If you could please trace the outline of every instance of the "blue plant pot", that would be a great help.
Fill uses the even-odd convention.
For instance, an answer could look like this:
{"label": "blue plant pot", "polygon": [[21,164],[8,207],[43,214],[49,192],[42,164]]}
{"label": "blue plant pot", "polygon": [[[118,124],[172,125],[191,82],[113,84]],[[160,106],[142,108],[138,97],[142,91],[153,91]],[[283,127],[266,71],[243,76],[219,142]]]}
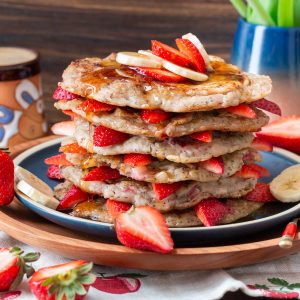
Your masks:
{"label": "blue plant pot", "polygon": [[269,75],[273,80],[273,90],[271,98],[280,104],[283,110],[284,114],[300,114],[300,27],[292,28],[267,26],[251,24],[239,18],[234,40],[231,57],[231,62],[246,71],[252,73]]}

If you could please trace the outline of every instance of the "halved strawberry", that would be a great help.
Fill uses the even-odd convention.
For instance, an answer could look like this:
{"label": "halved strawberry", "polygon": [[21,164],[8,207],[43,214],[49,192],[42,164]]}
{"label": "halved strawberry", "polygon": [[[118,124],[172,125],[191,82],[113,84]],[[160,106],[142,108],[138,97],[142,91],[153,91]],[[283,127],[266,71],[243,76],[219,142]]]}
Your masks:
{"label": "halved strawberry", "polygon": [[232,114],[233,114],[247,118],[251,118],[250,119],[256,118],[256,114],[254,110],[250,107],[249,106],[244,104],[239,104],[241,105],[233,106],[225,108],[225,110]]}
{"label": "halved strawberry", "polygon": [[70,116],[72,120],[77,116],[78,116],[76,113],[71,110],[62,110],[62,112],[66,115]]}
{"label": "halved strawberry", "polygon": [[152,53],[160,57],[177,65],[190,68],[189,67],[194,64],[193,63],[187,56],[176,49],[172,47],[160,42],[156,40],[152,40],[151,42],[152,46]]}
{"label": "halved strawberry", "polygon": [[279,119],[268,124],[267,126],[263,127],[261,131],[256,133],[258,137],[272,144],[272,145],[284,148],[293,152],[300,153],[300,116],[289,116],[287,117],[283,117]]}
{"label": "halved strawberry", "polygon": [[271,152],[273,151],[273,147],[272,144],[265,140],[257,137],[255,137],[252,142],[251,147],[255,149],[260,151]]}
{"label": "halved strawberry", "polygon": [[197,140],[208,143],[212,142],[212,140],[213,136],[212,131],[201,131],[203,132],[198,132],[191,134],[191,137]]}
{"label": "halved strawberry", "polygon": [[256,169],[251,167],[251,165],[243,165],[241,169],[237,173],[236,171],[235,176],[243,178],[260,178],[261,176],[260,172]]}
{"label": "halved strawberry", "polygon": [[116,179],[120,178],[120,174],[118,170],[110,168],[109,166],[99,166],[101,167],[97,167],[88,172],[87,174],[82,177],[82,180],[87,181],[104,181]]}
{"label": "halved strawberry", "polygon": [[259,202],[267,202],[276,201],[276,200],[272,194],[271,195],[269,184],[263,183],[257,183],[254,189],[243,197],[245,200]]}
{"label": "halved strawberry", "polygon": [[84,148],[78,145],[78,143],[74,142],[76,143],[72,143],[64,145],[59,148],[59,152],[69,153],[86,154],[87,152],[88,151]]}
{"label": "halved strawberry", "polygon": [[114,200],[112,199],[108,199],[106,202],[106,207],[111,216],[112,216],[114,220],[120,213],[128,211],[132,206],[131,204]]}
{"label": "halved strawberry", "polygon": [[63,198],[60,202],[57,208],[57,210],[61,211],[62,210],[68,210],[73,208],[79,203],[86,201],[90,198],[91,198],[90,194],[87,193],[83,191],[79,188],[74,185],[67,191],[67,192]]}
{"label": "halved strawberry", "polygon": [[214,157],[210,159],[202,162],[200,163],[202,167],[209,171],[220,175],[224,173],[224,162],[222,157]]}
{"label": "halved strawberry", "polygon": [[177,38],[176,41],[177,46],[181,52],[191,60],[196,70],[202,73],[206,73],[206,67],[205,62],[201,54],[197,48],[192,42],[187,39],[183,39]]}
{"label": "halved strawberry", "polygon": [[70,166],[73,164],[67,160],[65,154],[58,154],[45,159],[44,162],[45,164],[50,165],[57,165]]}
{"label": "halved strawberry", "polygon": [[56,179],[59,180],[63,179],[63,178],[60,172],[59,165],[50,165],[48,168],[47,172],[47,176],[52,179]]}
{"label": "halved strawberry", "polygon": [[265,168],[259,165],[255,164],[248,164],[248,166],[249,166],[253,169],[259,172],[260,173],[260,177],[267,177],[271,175],[269,171]]}
{"label": "halved strawberry", "polygon": [[194,208],[197,215],[200,220],[206,227],[218,225],[219,223],[222,219],[228,212],[229,211],[227,206],[222,202],[215,198],[208,198],[199,202]]}
{"label": "halved strawberry", "polygon": [[135,153],[131,153],[129,154],[125,154],[124,157],[124,163],[130,165],[134,167],[137,166],[143,166],[147,165],[151,163],[153,159],[151,155]]}
{"label": "halved strawberry", "polygon": [[278,104],[275,103],[271,101],[267,100],[263,98],[258,100],[257,100],[251,103],[251,105],[263,110],[267,111],[274,114],[281,116],[282,114],[281,110]]}
{"label": "halved strawberry", "polygon": [[163,253],[168,253],[173,250],[174,244],[164,218],[159,211],[149,206],[140,206],[142,207],[133,208],[126,212],[118,215],[116,219],[115,226],[118,239],[122,244],[128,247],[143,250],[148,250]]}
{"label": "halved strawberry", "polygon": [[83,260],[78,260],[76,261],[72,261],[64,264],[43,268],[34,273],[29,282],[30,289],[37,299],[44,300],[54,300],[58,299],[63,300],[82,300],[88,292],[90,285],[94,283],[97,277],[91,273],[93,267],[93,263],[88,263]]}
{"label": "halved strawberry", "polygon": [[138,73],[144,76],[146,76],[159,81],[170,83],[178,83],[186,80],[186,78],[166,70],[153,68],[145,67],[132,67],[132,69],[136,70]]}
{"label": "halved strawberry", "polygon": [[94,113],[106,111],[110,111],[114,109],[115,109],[116,106],[100,102],[96,100],[92,99],[87,99],[89,100],[86,100],[79,105],[78,104],[77,109],[84,111],[85,113],[89,113],[93,112]]}
{"label": "halved strawberry", "polygon": [[162,200],[174,193],[179,189],[182,187],[182,182],[176,182],[174,183],[169,184],[161,183],[153,183],[152,186],[158,200]]}
{"label": "halved strawberry", "polygon": [[53,95],[53,99],[58,100],[72,100],[78,98],[79,96],[64,89],[59,86],[54,92]]}
{"label": "halved strawberry", "polygon": [[62,121],[64,122],[59,122],[54,124],[51,128],[52,133],[56,135],[71,136],[73,136],[75,131],[75,125],[74,121]]}
{"label": "halved strawberry", "polygon": [[150,124],[154,123],[158,123],[169,119],[171,117],[171,113],[163,111],[164,110],[142,110],[141,113],[141,117],[144,121],[146,123]]}
{"label": "halved strawberry", "polygon": [[130,136],[128,134],[121,132],[115,130],[110,128],[99,125],[100,126],[97,126],[94,132],[93,138],[93,142],[95,146],[102,147],[118,144],[122,143],[127,140]]}

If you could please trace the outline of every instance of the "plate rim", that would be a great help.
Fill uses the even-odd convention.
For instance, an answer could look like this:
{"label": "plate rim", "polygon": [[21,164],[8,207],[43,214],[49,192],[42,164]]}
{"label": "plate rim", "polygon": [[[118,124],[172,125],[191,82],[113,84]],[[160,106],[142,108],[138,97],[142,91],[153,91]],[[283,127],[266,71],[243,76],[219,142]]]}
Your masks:
{"label": "plate rim", "polygon": [[[202,230],[202,231],[227,230],[238,228],[242,228],[249,225],[253,225],[262,223],[285,215],[293,212],[300,209],[300,201],[298,204],[282,212],[266,217],[256,220],[246,221],[241,223],[237,223],[227,224],[209,227],[203,227],[199,226],[195,227],[185,227],[175,228],[170,227],[170,232],[180,232],[189,231],[189,232]],[[17,197],[20,202],[19,197],[23,198],[26,201],[44,211],[60,218],[71,220],[77,222],[83,221],[85,223],[96,225],[101,225],[109,228],[113,226],[113,224],[90,220],[88,219],[83,219],[66,214],[57,211],[44,206],[32,200],[21,192],[16,190],[15,192]],[[14,158],[14,163],[16,167],[24,160],[38,151],[43,150],[71,137],[59,137],[48,141],[44,142],[26,150]],[[300,156],[287,150],[275,146],[272,152],[281,156],[286,157],[299,163],[300,165]]]}

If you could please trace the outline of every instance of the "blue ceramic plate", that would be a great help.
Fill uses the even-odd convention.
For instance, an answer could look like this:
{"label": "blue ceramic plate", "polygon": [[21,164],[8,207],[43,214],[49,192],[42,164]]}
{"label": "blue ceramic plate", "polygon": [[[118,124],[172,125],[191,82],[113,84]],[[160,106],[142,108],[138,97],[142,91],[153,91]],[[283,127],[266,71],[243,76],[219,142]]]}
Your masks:
{"label": "blue ceramic plate", "polygon": [[[300,215],[300,203],[292,204],[272,203],[265,206],[261,209],[251,216],[236,223],[211,227],[173,228],[169,229],[177,246],[195,246],[205,244],[212,242],[227,242],[235,238],[252,235],[283,223],[287,222],[293,218]],[[41,216],[53,222],[76,231],[80,231],[88,234],[97,235],[103,239],[114,241],[116,240],[115,233],[113,225],[75,217],[50,209],[39,204],[22,195],[17,192],[17,198],[29,209]],[[57,181],[49,179],[46,174],[47,172],[47,167],[43,162],[45,158],[56,154],[62,139],[60,138],[43,143],[28,150],[14,159],[15,165],[20,165],[36,175],[52,187],[56,185]],[[295,164],[300,163],[300,157],[285,150],[277,149],[272,153],[263,153],[263,162],[260,164],[270,170],[271,176],[265,179],[266,183],[270,181],[284,169]]]}

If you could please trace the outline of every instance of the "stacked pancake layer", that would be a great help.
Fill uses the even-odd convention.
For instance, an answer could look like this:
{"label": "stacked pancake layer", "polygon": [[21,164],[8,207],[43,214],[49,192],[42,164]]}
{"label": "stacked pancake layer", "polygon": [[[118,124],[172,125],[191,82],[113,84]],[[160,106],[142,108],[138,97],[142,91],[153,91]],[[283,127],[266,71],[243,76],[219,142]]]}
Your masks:
{"label": "stacked pancake layer", "polygon": [[[255,188],[258,178],[243,176],[242,171],[244,166],[260,161],[260,154],[252,147],[253,133],[268,123],[268,118],[263,111],[252,107],[256,117],[250,118],[234,114],[226,108],[245,103],[251,107],[251,103],[268,95],[272,89],[269,77],[243,73],[233,66],[216,57],[211,57],[211,63],[214,70],[208,74],[210,80],[199,83],[166,83],[150,80],[119,64],[118,65],[112,56],[104,60],[96,58],[88,58],[75,61],[65,70],[60,87],[77,96],[69,100],[61,99],[55,103],[56,108],[74,115],[75,129],[73,140],[63,144],[76,143],[84,150],[80,153],[65,153],[67,160],[73,165],[61,167],[61,174],[68,181],[56,187],[56,194],[60,199],[71,183],[84,191],[96,195],[95,199],[78,204],[73,210],[72,215],[112,223],[112,218],[106,210],[105,201],[111,199],[132,204],[136,206],[151,206],[161,211],[170,227],[200,226],[201,222],[197,217],[194,207],[203,200],[210,197],[221,199],[229,208],[228,212],[219,223],[223,224],[230,223],[248,215],[260,207],[261,203],[244,200],[243,196]],[[85,175],[98,166],[107,166],[119,172],[120,177],[110,180],[85,180]],[[109,128],[124,134],[121,142],[103,146],[98,143],[99,128]],[[160,122],[146,122],[141,116],[143,110],[158,110],[167,112],[168,117]],[[125,159],[126,154],[135,154],[151,155],[150,163],[139,165],[128,164]],[[91,112],[81,108],[91,99],[111,106],[110,110],[99,112]],[[198,141],[194,134],[205,131],[212,132],[212,141]],[[217,172],[211,168],[209,162],[216,158],[223,170]],[[170,186],[172,191],[163,197],[157,193],[157,187],[168,191]]]}

